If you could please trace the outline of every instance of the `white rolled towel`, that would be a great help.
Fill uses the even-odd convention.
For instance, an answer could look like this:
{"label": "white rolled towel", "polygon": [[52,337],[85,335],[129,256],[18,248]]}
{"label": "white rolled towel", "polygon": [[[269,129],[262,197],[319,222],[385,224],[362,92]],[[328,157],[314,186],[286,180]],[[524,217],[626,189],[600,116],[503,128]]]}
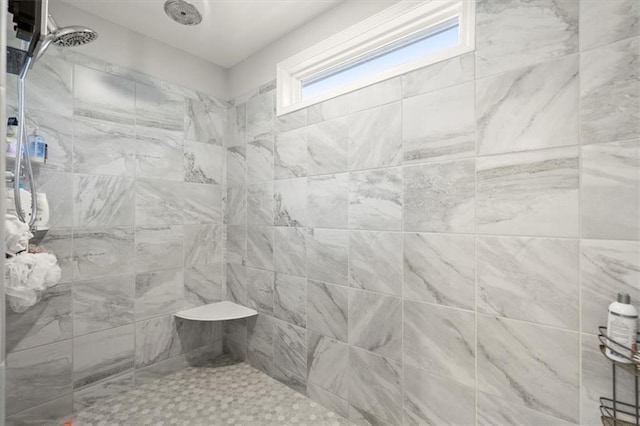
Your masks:
{"label": "white rolled towel", "polygon": [[58,283],[61,278],[61,270],[54,255],[49,253],[22,253],[14,257],[7,259],[5,263],[5,282],[6,286],[5,290],[8,302],[13,311],[20,313],[37,303],[46,289]]}
{"label": "white rolled towel", "polygon": [[33,236],[29,229],[29,226],[23,222],[16,216],[12,214],[6,214],[5,223],[5,242],[6,252],[12,256],[28,249],[29,241]]}

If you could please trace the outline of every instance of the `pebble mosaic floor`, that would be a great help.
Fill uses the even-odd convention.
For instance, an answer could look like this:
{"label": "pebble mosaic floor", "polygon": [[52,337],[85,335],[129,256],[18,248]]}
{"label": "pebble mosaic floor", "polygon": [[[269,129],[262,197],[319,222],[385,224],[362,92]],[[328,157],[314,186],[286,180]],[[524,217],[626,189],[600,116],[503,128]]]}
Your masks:
{"label": "pebble mosaic floor", "polygon": [[[166,426],[175,425],[186,426],[241,425],[318,425],[345,425],[350,424],[347,420],[245,363],[210,368],[206,367],[191,367],[74,413],[71,417],[74,426]],[[67,418],[56,422],[55,426],[62,426]]]}

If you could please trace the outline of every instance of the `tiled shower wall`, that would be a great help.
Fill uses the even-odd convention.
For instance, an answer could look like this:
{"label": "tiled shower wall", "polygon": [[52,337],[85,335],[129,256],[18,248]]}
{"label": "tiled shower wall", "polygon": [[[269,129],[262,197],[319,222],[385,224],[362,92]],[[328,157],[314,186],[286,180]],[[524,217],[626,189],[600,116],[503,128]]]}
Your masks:
{"label": "tiled shower wall", "polygon": [[[27,80],[27,112],[29,133],[37,126],[49,144],[49,163],[36,167],[39,191],[47,194],[51,209],[51,228],[41,244],[58,257],[64,274],[60,283],[46,292],[39,303],[20,315],[7,308],[7,424],[43,424],[44,420],[55,418],[183,367],[200,355],[221,353],[223,336],[219,326],[177,320],[171,314],[186,307],[222,299],[222,192],[227,103],[66,51],[52,48],[34,67]],[[8,102],[15,106],[16,98],[13,90]]]}
{"label": "tiled shower wall", "polygon": [[[628,292],[636,304],[640,304],[640,159],[639,2],[633,1],[480,0],[477,4],[476,51],[279,118],[274,115],[274,84],[236,101],[230,113],[233,128],[227,153],[227,297],[258,309],[258,319],[228,323],[225,332],[226,349],[246,357],[248,362],[355,421],[379,424],[599,424],[598,397],[610,394],[610,364],[598,353],[597,326],[605,323],[607,306],[619,291]],[[619,390],[631,389],[631,381],[619,381]]]}

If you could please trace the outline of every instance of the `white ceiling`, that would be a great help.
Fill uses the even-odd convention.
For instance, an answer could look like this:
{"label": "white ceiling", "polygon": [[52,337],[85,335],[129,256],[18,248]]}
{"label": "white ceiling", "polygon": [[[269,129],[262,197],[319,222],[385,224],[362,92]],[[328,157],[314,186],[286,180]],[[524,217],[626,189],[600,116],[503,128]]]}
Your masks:
{"label": "white ceiling", "polygon": [[73,6],[185,51],[222,67],[230,68],[293,30],[345,0],[188,0],[198,8],[203,17],[201,25],[189,27],[178,24],[165,15],[163,8],[164,0],[62,0]]}

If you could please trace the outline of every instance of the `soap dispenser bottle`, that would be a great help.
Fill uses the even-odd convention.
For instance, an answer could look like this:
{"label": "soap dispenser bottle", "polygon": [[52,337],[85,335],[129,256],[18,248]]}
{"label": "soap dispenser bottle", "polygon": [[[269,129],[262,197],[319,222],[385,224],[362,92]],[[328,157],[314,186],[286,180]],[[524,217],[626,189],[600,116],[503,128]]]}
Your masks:
{"label": "soap dispenser bottle", "polygon": [[[607,335],[609,342],[607,346],[606,353],[607,357],[615,361],[623,363],[632,363],[631,359],[635,353],[636,349],[638,313],[636,309],[630,302],[630,298],[629,294],[618,293],[616,302],[611,303],[608,310]],[[621,345],[629,350],[624,349],[618,345]],[[619,347],[619,351],[615,350]]]}

